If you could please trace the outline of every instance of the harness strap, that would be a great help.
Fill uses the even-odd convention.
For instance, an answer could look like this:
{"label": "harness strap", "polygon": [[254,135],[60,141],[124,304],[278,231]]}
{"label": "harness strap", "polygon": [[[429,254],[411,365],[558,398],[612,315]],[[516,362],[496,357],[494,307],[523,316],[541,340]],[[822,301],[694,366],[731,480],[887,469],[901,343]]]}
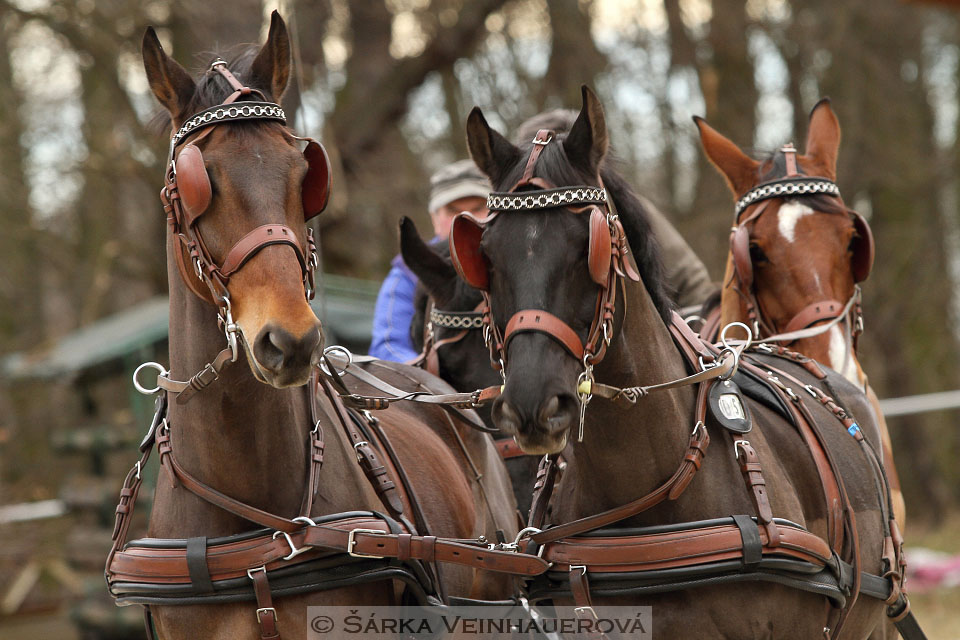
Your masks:
{"label": "harness strap", "polygon": [[521,185],[529,181],[533,178],[533,173],[537,161],[545,146],[553,140],[555,133],[553,130],[545,129],[540,129],[532,141],[533,147],[529,156],[522,176],[518,184],[513,187],[512,191]]}
{"label": "harness strap", "polygon": [[740,468],[755,507],[759,523],[765,528],[769,546],[774,547],[779,546],[780,542],[779,530],[773,521],[772,510],[767,496],[764,478],[758,455],[747,440],[736,440],[735,448]]}
{"label": "harness strap", "polygon": [[253,584],[257,603],[256,616],[260,631],[261,640],[277,640],[281,638],[277,622],[277,613],[273,605],[271,592],[265,566],[246,571]]}
{"label": "harness strap", "polygon": [[532,498],[531,507],[528,518],[528,526],[541,530],[544,524],[550,499],[559,473],[559,454],[545,455],[538,467]]}
{"label": "harness strap", "polygon": [[[587,567],[583,565],[570,566],[569,575],[569,582],[571,591],[575,604],[574,613],[578,620],[588,620],[592,622],[598,622],[598,616],[593,607],[590,592],[589,580],[587,576]],[[595,640],[603,640],[607,638],[606,634],[590,626],[588,637]]]}
{"label": "harness strap", "polygon": [[683,460],[671,478],[651,492],[622,506],[547,529],[531,536],[534,543],[543,544],[602,527],[631,517],[649,509],[667,499],[674,500],[678,498],[689,484],[700,465],[710,441],[710,437],[704,424],[707,405],[707,384],[700,387],[697,399],[696,418],[697,422],[691,434]]}
{"label": "harness strap", "polygon": [[195,394],[208,386],[218,379],[221,371],[233,361],[234,356],[232,348],[228,347],[220,351],[211,363],[206,364],[203,369],[196,373],[187,381],[177,381],[169,377],[169,372],[159,375],[157,380],[157,384],[159,388],[176,395],[177,404],[182,405],[188,402]]}
{"label": "harness strap", "polygon": [[398,517],[404,513],[404,506],[395,483],[384,465],[380,463],[372,446],[360,432],[341,401],[340,396],[334,392],[327,377],[320,377],[320,383],[333,405],[339,423],[351,441],[361,467],[380,498],[389,509]]}

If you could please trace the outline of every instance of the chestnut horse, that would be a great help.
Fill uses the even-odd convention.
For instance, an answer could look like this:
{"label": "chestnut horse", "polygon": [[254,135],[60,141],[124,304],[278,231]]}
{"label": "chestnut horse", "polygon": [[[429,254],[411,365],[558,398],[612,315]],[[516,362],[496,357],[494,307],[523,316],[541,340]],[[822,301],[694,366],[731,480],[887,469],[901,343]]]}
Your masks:
{"label": "chestnut horse", "polygon": [[[764,200],[742,210],[734,226],[747,226],[748,246],[744,247],[740,266],[735,259],[736,232],[731,234],[731,247],[723,283],[718,327],[737,321],[755,325],[760,338],[819,326],[838,317],[840,321],[822,333],[781,344],[831,367],[867,393],[874,408],[881,439],[884,466],[890,481],[894,510],[902,529],[905,521],[905,507],[893,458],[890,436],[877,399],[860,364],[855,347],[857,337],[862,328],[859,298],[843,316],[847,302],[859,294],[859,281],[867,277],[873,259],[869,226],[845,207],[839,196],[808,193]],[[753,159],[700,118],[695,118],[705,153],[724,178],[737,200],[760,185],[788,177],[817,176],[835,182],[841,128],[828,99],[818,102],[811,111],[804,155],[798,155],[789,145],[761,163]],[[740,277],[737,267],[750,273],[749,282]],[[763,206],[762,216],[753,215]],[[755,307],[751,318],[750,305]]]}
{"label": "chestnut horse", "polygon": [[[248,366],[226,367],[187,403],[170,402],[167,418],[169,445],[180,467],[196,479],[238,501],[288,520],[302,513],[313,424],[309,393],[304,389],[323,353],[321,326],[305,296],[304,273],[310,268],[305,219],[319,211],[307,211],[308,180],[317,180],[314,159],[300,152],[295,138],[281,123],[260,119],[252,122],[230,121],[203,130],[209,134],[189,137],[196,144],[170,145],[178,162],[181,198],[208,175],[207,201],[193,211],[185,199],[186,214],[197,217],[192,225],[215,264],[221,265],[244,235],[256,228],[286,229],[296,236],[275,244],[262,244],[228,278],[226,328],[238,332]],[[431,535],[457,538],[494,537],[498,528],[510,535],[516,531],[513,502],[503,468],[488,438],[466,436],[466,448],[485,476],[486,504],[476,477],[455,445],[444,412],[416,405],[379,413],[380,423],[401,464]],[[290,75],[290,44],[283,20],[273,12],[267,42],[225,65],[240,82],[229,87],[226,74],[214,67],[197,81],[164,52],[152,27],[143,38],[143,58],[150,89],[169,114],[174,133],[199,112],[222,103],[233,91],[238,107],[259,95],[264,104],[280,100]],[[224,332],[218,326],[218,308],[185,279],[197,277],[178,237],[168,234],[166,245],[170,294],[170,377],[183,380],[204,366],[223,344]],[[326,440],[311,517],[357,511],[387,513],[386,506],[356,462],[367,443],[353,442],[327,411],[320,414],[319,429]],[[150,538],[177,539],[234,535],[251,530],[250,521],[198,497],[171,469],[172,454],[167,456],[158,479],[149,529]],[[247,602],[150,606],[161,638],[259,638],[258,621],[273,610],[254,604]],[[285,638],[307,637],[307,605],[398,604],[403,585],[389,580],[276,598],[274,614]],[[502,598],[510,595],[509,578],[459,565],[444,565],[437,570],[442,595]],[[431,377],[430,384],[442,392],[449,388]],[[413,496],[406,496],[407,515]],[[247,573],[256,585],[257,572]],[[425,375],[414,368],[408,375]]]}
{"label": "chestnut horse", "polygon": [[[496,213],[483,224],[459,216],[451,234],[451,253],[462,277],[489,295],[496,348],[505,362],[505,387],[491,410],[495,424],[530,453],[555,454],[573,441],[573,453],[554,493],[549,522],[558,526],[531,534],[532,543],[547,545],[544,558],[556,561],[568,590],[553,599],[582,605],[589,562],[561,561],[557,532],[573,521],[628,505],[675,473],[668,485],[676,481],[677,459],[700,471],[669,500],[604,522],[632,528],[686,523],[755,512],[734,453],[743,441],[727,440],[721,427],[709,426],[719,450],[699,463],[706,437],[692,385],[638,392],[624,404],[595,398],[587,409],[579,399],[591,390],[684,380],[688,364],[665,321],[672,316],[656,248],[641,207],[628,188],[612,195],[619,217],[602,217],[598,203],[609,207],[599,176],[609,145],[603,110],[596,96],[584,86],[582,111],[567,135],[540,132],[535,143],[517,147],[489,127],[478,107],[468,117],[467,136],[472,157],[494,185],[491,210]],[[693,590],[664,592],[647,584],[630,595],[622,586],[595,587],[593,604],[652,605],[657,629],[668,629],[672,638],[764,637],[777,638],[866,637],[884,625],[883,605],[880,599],[861,596],[851,606],[842,625],[826,630],[837,619],[823,596],[775,583],[743,580],[724,585],[709,579]],[[834,509],[825,503],[814,455],[797,454],[808,447],[798,430],[765,404],[749,403],[752,425],[749,441],[762,463],[766,495],[774,513],[822,539],[833,538],[827,527]],[[832,415],[816,405],[810,409],[827,450],[844,463],[837,471],[848,497],[849,532],[844,547],[859,547],[859,571],[883,573],[884,519],[873,472],[864,451]],[[606,242],[615,237],[618,219],[636,259],[639,282],[615,277],[614,271],[631,272]],[[597,549],[606,539],[587,537],[579,549]],[[606,564],[618,563],[618,548],[611,545]],[[577,439],[578,416],[587,410]],[[852,407],[859,417],[865,400]],[[664,536],[679,529],[661,527]],[[597,324],[606,327],[598,339]]]}

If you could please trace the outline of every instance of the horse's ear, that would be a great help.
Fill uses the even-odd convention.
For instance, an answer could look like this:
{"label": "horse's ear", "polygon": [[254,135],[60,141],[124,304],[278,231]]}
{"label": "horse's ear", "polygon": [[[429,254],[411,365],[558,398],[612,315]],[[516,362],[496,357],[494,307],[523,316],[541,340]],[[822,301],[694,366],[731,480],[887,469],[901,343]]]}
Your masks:
{"label": "horse's ear", "polygon": [[836,180],[836,165],[841,135],[839,122],[831,107],[829,98],[823,98],[815,105],[810,114],[808,132],[805,148],[805,154],[827,175],[823,176],[832,180]]}
{"label": "horse's ear", "polygon": [[475,163],[490,179],[495,188],[501,186],[502,179],[518,160],[520,153],[519,149],[488,125],[479,107],[474,107],[468,116],[466,129],[468,149]]}
{"label": "horse's ear", "polygon": [[172,119],[176,120],[181,117],[195,91],[196,86],[189,74],[184,68],[165,53],[153,27],[147,27],[142,40],[142,57],[147,78],[151,90],[161,104],[167,109]]}
{"label": "horse's ear", "polygon": [[451,263],[436,252],[422,240],[414,223],[410,218],[404,216],[400,222],[401,255],[405,264],[414,272],[428,292],[436,300],[444,300],[452,296],[455,290],[458,277],[454,268]]}
{"label": "horse's ear", "polygon": [[274,10],[271,15],[271,21],[268,38],[266,42],[258,53],[251,66],[251,84],[263,88],[269,88],[274,100],[279,101],[285,90],[291,73],[291,47],[288,33],[285,23],[278,12]]}
{"label": "horse's ear", "polygon": [[581,88],[582,96],[582,108],[563,143],[563,147],[571,163],[586,170],[590,175],[598,175],[599,167],[608,150],[609,142],[604,113],[602,105],[594,92],[584,84]]}
{"label": "horse's ear", "polygon": [[760,164],[745,154],[737,145],[714,129],[702,118],[694,115],[693,119],[699,130],[702,146],[708,158],[725,178],[735,197],[739,197],[754,186],[757,180],[757,170]]}

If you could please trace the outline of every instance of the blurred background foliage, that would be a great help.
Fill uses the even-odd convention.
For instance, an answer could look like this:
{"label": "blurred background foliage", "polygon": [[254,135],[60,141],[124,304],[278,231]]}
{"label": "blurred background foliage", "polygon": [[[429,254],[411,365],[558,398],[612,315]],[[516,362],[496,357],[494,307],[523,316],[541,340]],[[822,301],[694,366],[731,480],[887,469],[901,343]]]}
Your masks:
{"label": "blurred background foliage", "polygon": [[[270,9],[279,8],[294,33],[296,74],[283,102],[297,131],[323,139],[335,166],[333,204],[318,221],[326,271],[378,279],[397,250],[396,224],[402,214],[415,217],[426,230],[426,177],[445,162],[466,156],[463,124],[470,107],[480,105],[493,126],[507,133],[538,110],[579,106],[579,85],[591,84],[604,101],[618,165],[640,191],[664,209],[719,280],[733,205],[726,186],[702,156],[690,116],[698,115],[757,155],[805,137],[807,112],[821,96],[830,96],[843,128],[838,181],[848,203],[870,218],[879,258],[865,289],[867,332],[861,346],[865,368],[881,398],[960,388],[958,333],[960,262],[957,137],[960,28],[953,8],[891,0],[529,0],[203,0],[0,0],[0,352],[46,345],[62,334],[166,291],[163,215],[157,198],[163,172],[166,126],[152,126],[157,106],[147,88],[138,50],[144,26],[155,25],[168,52],[194,72],[238,42],[262,42]],[[894,443],[911,517],[934,520],[960,501],[960,434],[952,411],[891,419]],[[9,434],[26,427],[8,412],[0,421]]]}

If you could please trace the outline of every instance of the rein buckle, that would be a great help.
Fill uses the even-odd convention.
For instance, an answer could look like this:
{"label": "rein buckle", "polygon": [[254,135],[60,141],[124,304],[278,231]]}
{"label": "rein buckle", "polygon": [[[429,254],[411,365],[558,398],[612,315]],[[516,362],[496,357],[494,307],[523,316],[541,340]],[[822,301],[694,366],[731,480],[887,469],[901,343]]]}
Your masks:
{"label": "rein buckle", "polygon": [[364,533],[374,535],[384,536],[389,535],[385,532],[380,530],[360,528],[350,530],[348,535],[347,548],[347,553],[352,557],[362,558],[381,559],[385,557],[376,555],[359,553],[353,552],[357,543],[356,538],[356,533]]}

